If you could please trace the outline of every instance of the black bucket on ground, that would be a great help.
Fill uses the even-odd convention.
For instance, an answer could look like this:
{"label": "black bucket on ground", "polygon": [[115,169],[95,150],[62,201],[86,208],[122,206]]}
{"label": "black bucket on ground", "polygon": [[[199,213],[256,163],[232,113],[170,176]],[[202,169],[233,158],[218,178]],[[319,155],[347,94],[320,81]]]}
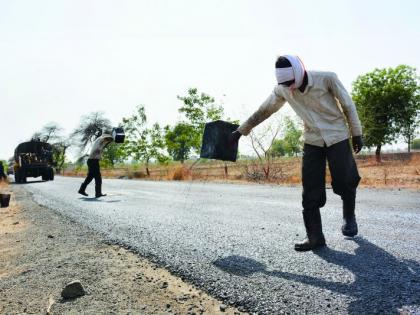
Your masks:
{"label": "black bucket on ground", "polygon": [[12,195],[8,194],[0,194],[0,207],[3,208],[9,207],[10,197]]}
{"label": "black bucket on ground", "polygon": [[238,142],[230,144],[229,139],[230,134],[237,129],[239,125],[219,120],[205,124],[204,131],[200,156],[202,158],[212,159],[235,162],[237,158],[238,146]]}

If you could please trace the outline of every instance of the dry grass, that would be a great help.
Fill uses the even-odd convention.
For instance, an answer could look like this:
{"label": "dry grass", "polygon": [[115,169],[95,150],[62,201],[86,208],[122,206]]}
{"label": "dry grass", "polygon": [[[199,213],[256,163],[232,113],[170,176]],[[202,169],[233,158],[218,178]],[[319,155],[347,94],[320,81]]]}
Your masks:
{"label": "dry grass", "polygon": [[177,167],[168,175],[168,179],[175,180],[183,180],[187,179],[188,175],[187,169],[181,166],[182,167]]}
{"label": "dry grass", "polygon": [[[270,167],[272,173],[267,179],[254,161],[240,161],[236,163],[223,163],[215,161],[200,162],[193,166],[187,163],[183,165],[176,164],[167,166],[159,166],[155,165],[150,167],[150,177],[147,177],[145,171],[139,170],[134,170],[127,167],[123,168],[107,169],[102,171],[103,177],[114,178],[142,178],[156,180],[190,180],[213,181],[227,181],[256,182],[277,184],[296,185],[301,184],[301,157],[296,157],[292,158],[281,158],[274,161]],[[359,172],[362,178],[360,185],[366,187],[412,188],[420,191],[420,152],[409,154],[384,154],[382,163],[377,163],[374,156],[357,156],[356,161],[358,165]],[[66,171],[64,175],[71,176],[85,176],[86,171],[72,172]],[[327,171],[327,182],[332,181],[329,172]],[[253,176],[249,176],[251,172]]]}
{"label": "dry grass", "polygon": [[8,181],[0,180],[0,189],[7,189],[9,185],[9,182]]}
{"label": "dry grass", "polygon": [[362,177],[361,186],[408,188],[420,189],[420,153],[416,153],[409,156],[401,155],[401,158],[396,157],[390,158],[385,157],[382,163],[377,163],[373,157],[366,160],[358,161],[359,171]]}

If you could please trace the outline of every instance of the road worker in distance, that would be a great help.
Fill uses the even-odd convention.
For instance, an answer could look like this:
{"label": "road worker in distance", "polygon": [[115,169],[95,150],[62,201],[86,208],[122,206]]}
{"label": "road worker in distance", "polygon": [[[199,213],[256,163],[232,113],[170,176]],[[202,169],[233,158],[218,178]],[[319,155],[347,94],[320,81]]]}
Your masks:
{"label": "road worker in distance", "polygon": [[102,179],[100,169],[100,160],[102,156],[103,151],[107,145],[114,141],[114,138],[110,135],[112,134],[104,133],[95,140],[92,146],[87,163],[88,167],[88,171],[87,176],[85,180],[81,185],[78,193],[84,196],[88,196],[86,189],[90,182],[95,178],[95,198],[99,198],[105,196],[102,192]]}

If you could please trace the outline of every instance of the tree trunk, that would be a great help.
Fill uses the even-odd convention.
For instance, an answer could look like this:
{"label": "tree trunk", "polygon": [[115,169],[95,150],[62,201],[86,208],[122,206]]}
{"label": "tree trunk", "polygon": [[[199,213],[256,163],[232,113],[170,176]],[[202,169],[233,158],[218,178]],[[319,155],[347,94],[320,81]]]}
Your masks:
{"label": "tree trunk", "polygon": [[376,160],[379,163],[381,163],[381,145],[378,145],[376,148],[375,154]]}
{"label": "tree trunk", "polygon": [[228,176],[228,167],[226,163],[225,163],[224,168],[224,172],[226,179]]}
{"label": "tree trunk", "polygon": [[148,162],[149,163],[148,159],[145,164],[146,172],[147,176],[149,177],[150,176],[150,172],[148,166],[149,166]]}
{"label": "tree trunk", "polygon": [[269,178],[270,170],[270,166],[268,165],[265,167],[263,167],[263,170],[265,174],[265,178],[267,179]]}
{"label": "tree trunk", "polygon": [[411,137],[412,136],[408,135],[408,153],[410,153],[411,149]]}

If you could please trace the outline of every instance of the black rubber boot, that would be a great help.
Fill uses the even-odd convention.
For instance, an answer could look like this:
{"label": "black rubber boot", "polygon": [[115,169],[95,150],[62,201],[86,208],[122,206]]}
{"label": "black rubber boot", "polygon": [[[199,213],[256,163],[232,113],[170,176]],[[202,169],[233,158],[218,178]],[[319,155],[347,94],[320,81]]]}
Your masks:
{"label": "black rubber boot", "polygon": [[308,251],[325,246],[326,244],[324,236],[322,230],[322,226],[320,212],[319,208],[309,210],[303,210],[303,217],[307,235],[307,239],[300,243],[295,244],[295,251]]}
{"label": "black rubber boot", "polygon": [[88,195],[85,190],[86,190],[86,186],[83,182],[78,192],[80,194],[84,196],[88,196]]}
{"label": "black rubber boot", "polygon": [[342,234],[345,236],[349,237],[353,237],[358,234],[358,228],[355,216],[355,198],[354,198],[347,200],[343,200],[343,217]]}
{"label": "black rubber boot", "polygon": [[101,186],[102,186],[101,184],[97,184],[95,187],[95,198],[99,198],[105,196],[107,195],[105,194],[103,194],[102,191]]}

